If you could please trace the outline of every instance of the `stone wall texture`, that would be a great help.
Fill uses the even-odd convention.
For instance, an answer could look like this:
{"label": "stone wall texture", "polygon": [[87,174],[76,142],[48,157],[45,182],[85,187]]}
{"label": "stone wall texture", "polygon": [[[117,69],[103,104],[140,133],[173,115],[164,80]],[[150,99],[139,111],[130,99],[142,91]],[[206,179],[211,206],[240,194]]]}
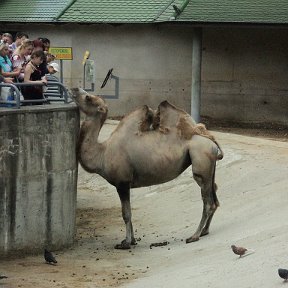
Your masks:
{"label": "stone wall texture", "polygon": [[71,245],[74,241],[77,186],[77,173],[76,144],[79,127],[79,110],[74,104],[60,104],[56,105],[50,105],[23,107],[19,109],[0,109],[0,255],[8,255],[16,253],[27,253],[38,252],[47,247],[55,249]]}

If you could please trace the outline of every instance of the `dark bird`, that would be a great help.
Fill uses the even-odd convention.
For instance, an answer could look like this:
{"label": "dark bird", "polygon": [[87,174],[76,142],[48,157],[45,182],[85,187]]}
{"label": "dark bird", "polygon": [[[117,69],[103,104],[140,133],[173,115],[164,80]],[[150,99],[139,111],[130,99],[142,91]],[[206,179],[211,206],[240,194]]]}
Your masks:
{"label": "dark bird", "polygon": [[3,279],[9,278],[7,276],[1,275],[0,276],[0,280]]}
{"label": "dark bird", "polygon": [[278,271],[279,276],[283,279],[285,280],[283,281],[287,281],[288,279],[288,270],[286,269],[279,268]]}
{"label": "dark bird", "polygon": [[173,8],[177,16],[179,16],[181,14],[181,10],[179,9],[180,8],[175,5],[172,5]]}
{"label": "dark bird", "polygon": [[44,251],[44,257],[46,262],[50,264],[52,263],[56,264],[57,262],[55,258],[51,252],[49,252],[46,248]]}
{"label": "dark bird", "polygon": [[239,258],[243,256],[243,255],[247,255],[251,253],[255,252],[255,251],[251,249],[247,249],[243,247],[238,247],[234,245],[231,245],[232,250],[235,254],[240,256]]}

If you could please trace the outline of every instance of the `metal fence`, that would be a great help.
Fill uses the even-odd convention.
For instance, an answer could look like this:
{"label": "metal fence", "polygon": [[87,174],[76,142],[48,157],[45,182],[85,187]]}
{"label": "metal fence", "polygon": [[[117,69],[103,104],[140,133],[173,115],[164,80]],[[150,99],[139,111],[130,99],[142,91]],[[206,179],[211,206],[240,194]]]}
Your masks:
{"label": "metal fence", "polygon": [[7,83],[0,83],[0,87],[6,87],[10,88],[12,97],[11,101],[7,99],[2,99],[0,93],[0,106],[5,107],[19,108],[22,106],[32,104],[38,104],[36,103],[42,104],[46,103],[47,104],[51,102],[59,101],[65,103],[69,103],[71,102],[67,88],[63,84],[59,82],[55,82],[51,83],[47,83],[48,89],[50,85],[53,87],[57,86],[59,90],[47,94],[43,93],[43,99],[34,99],[24,100],[21,91],[21,87],[30,86],[46,86],[45,84],[23,83],[15,83],[11,84]]}

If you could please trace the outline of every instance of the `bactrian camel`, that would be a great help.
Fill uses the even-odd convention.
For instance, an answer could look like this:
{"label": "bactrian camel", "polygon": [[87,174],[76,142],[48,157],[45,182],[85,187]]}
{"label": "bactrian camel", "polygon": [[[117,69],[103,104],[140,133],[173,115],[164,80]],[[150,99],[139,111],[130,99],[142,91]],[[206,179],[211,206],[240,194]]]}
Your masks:
{"label": "bactrian camel", "polygon": [[137,109],[124,117],[109,138],[103,142],[98,142],[99,133],[107,117],[108,108],[105,102],[101,97],[89,94],[81,88],[71,88],[71,94],[72,98],[86,117],[81,126],[77,150],[77,156],[80,163],[86,171],[99,174],[111,184],[115,186],[120,197],[122,208],[122,216],[126,226],[126,237],[121,243],[116,245],[115,249],[127,249],[136,244],[131,218],[130,193],[130,188],[144,187],[167,182],[177,177],[192,164],[193,177],[201,188],[203,207],[202,217],[195,233],[187,239],[186,243],[197,241],[200,237],[209,233],[209,227],[214,213],[219,205],[216,194],[215,173],[216,161],[222,158],[222,152],[216,141],[207,131],[205,126],[196,124],[189,114],[165,101],[159,105],[157,112],[146,106]]}

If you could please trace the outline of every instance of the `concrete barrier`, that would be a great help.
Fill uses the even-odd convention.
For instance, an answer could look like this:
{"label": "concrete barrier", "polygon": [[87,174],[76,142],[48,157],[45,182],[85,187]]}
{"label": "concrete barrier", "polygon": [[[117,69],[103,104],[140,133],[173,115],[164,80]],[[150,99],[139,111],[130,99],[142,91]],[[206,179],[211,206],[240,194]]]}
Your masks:
{"label": "concrete barrier", "polygon": [[75,231],[75,222],[77,187],[77,162],[75,150],[79,126],[79,110],[74,104],[58,104],[56,105],[28,106],[18,109],[0,108],[0,256],[5,256],[17,253],[23,253],[27,254],[42,251],[46,246],[50,249],[57,249],[71,245],[74,239]]}

